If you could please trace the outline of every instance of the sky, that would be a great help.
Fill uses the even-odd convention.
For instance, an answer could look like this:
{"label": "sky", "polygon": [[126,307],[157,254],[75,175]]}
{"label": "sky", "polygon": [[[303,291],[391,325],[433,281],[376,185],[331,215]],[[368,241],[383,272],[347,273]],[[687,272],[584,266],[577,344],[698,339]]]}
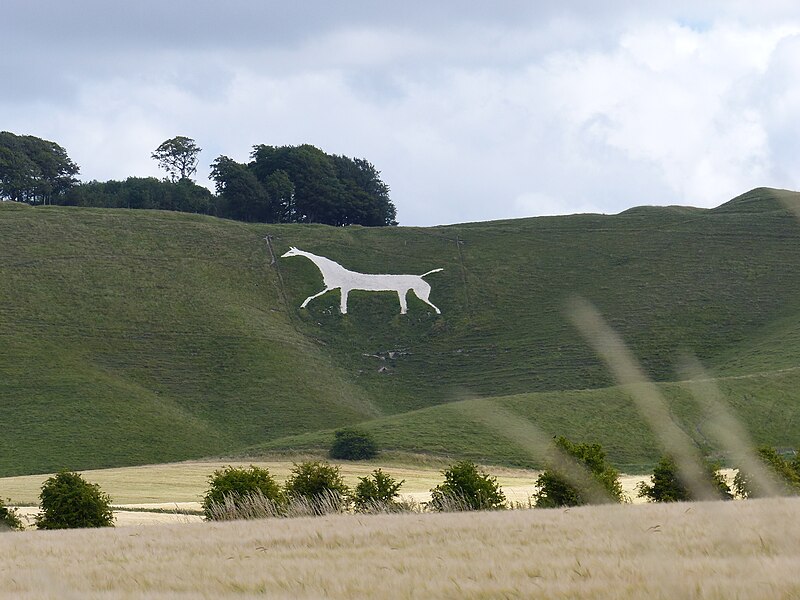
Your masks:
{"label": "sky", "polygon": [[149,155],[163,141],[179,134],[193,138],[202,149],[196,181],[208,186],[209,163],[222,154],[245,163],[254,145],[314,145],[327,152],[370,160],[390,188],[400,224],[420,226],[582,212],[616,213],[633,206],[674,204],[714,207],[757,186],[800,190],[800,4],[793,0],[617,1],[483,1],[283,0],[139,0],[125,3],[102,0],[1,0],[0,129],[56,141],[80,167],[82,181],[165,175]]}

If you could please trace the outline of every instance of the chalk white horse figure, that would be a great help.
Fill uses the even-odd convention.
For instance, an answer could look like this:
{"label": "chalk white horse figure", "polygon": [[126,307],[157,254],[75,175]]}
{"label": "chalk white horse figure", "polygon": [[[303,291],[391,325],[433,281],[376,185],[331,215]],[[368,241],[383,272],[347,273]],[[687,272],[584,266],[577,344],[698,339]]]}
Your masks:
{"label": "chalk white horse figure", "polygon": [[407,310],[406,296],[409,290],[413,291],[418,298],[432,307],[438,315],[442,312],[429,299],[431,287],[423,278],[428,275],[444,270],[442,268],[434,269],[421,275],[389,274],[367,274],[355,272],[346,269],[333,260],[291,247],[282,257],[302,256],[307,258],[315,264],[322,274],[325,287],[322,291],[309,297],[301,304],[301,308],[305,308],[310,301],[330,291],[337,289],[341,289],[341,300],[340,309],[342,314],[346,314],[348,294],[351,290],[378,291],[395,291],[398,295],[402,314],[406,314]]}

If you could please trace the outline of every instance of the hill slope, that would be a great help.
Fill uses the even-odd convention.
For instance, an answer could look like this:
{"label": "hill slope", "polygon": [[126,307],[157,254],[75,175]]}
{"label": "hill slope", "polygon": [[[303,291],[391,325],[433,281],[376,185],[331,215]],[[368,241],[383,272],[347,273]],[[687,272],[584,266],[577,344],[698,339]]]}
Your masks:
{"label": "hill slope", "polygon": [[[0,474],[157,462],[233,451],[296,435],[374,419],[376,431],[398,421],[409,435],[385,439],[402,449],[430,450],[434,441],[416,433],[426,413],[405,413],[458,400],[519,395],[539,399],[522,412],[535,418],[545,405],[557,416],[566,390],[605,388],[614,383],[563,314],[564,301],[576,293],[592,301],[621,333],[655,380],[673,380],[672,362],[678,350],[689,349],[720,375],[744,375],[800,365],[800,252],[798,223],[780,200],[796,201],[798,194],[758,188],[714,210],[642,207],[615,216],[577,215],[428,228],[380,228],[245,224],[174,213],[0,205],[0,234],[5,244],[0,271],[0,426],[4,432]],[[323,288],[318,270],[304,258],[276,258],[291,245],[331,258],[356,271],[418,274],[442,266],[445,271],[428,276],[441,316],[409,296],[409,315],[400,316],[396,295],[352,292],[349,316],[338,315],[339,294],[332,291],[299,310],[300,302]],[[482,452],[489,461],[524,462],[499,449]],[[795,445],[793,434],[770,432],[763,441]],[[627,447],[614,456],[619,463],[635,463],[634,451]],[[785,409],[795,414],[800,402],[788,393]],[[580,427],[566,418],[563,433],[580,434]],[[467,455],[467,438],[452,443]],[[271,236],[272,253],[262,238]]]}

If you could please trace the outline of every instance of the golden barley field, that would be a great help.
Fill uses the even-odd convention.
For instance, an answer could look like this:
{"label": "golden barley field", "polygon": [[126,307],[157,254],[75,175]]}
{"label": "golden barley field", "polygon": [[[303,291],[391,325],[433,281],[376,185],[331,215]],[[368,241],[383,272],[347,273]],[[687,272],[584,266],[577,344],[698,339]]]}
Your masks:
{"label": "golden barley field", "polygon": [[[201,517],[184,511],[199,511],[202,497],[208,487],[208,475],[228,464],[239,466],[253,465],[268,469],[281,482],[287,478],[295,462],[320,457],[300,457],[293,461],[282,459],[243,461],[194,461],[85,471],[81,474],[90,482],[99,484],[112,498],[117,526],[160,525],[166,523],[184,523],[201,521]],[[442,470],[448,464],[441,461],[427,461],[410,464],[406,456],[404,463],[346,462],[337,463],[346,483],[354,488],[360,478],[368,475],[377,467],[399,480],[405,481],[400,493],[405,499],[423,502],[429,501],[431,488],[442,482]],[[20,515],[32,524],[34,515],[38,512],[38,497],[42,484],[51,474],[41,474],[0,478],[0,498],[12,505],[21,505]],[[536,489],[535,482],[540,472],[492,466],[485,469],[496,477],[510,503],[526,505]],[[645,480],[646,476],[623,475],[619,478],[627,495],[634,502],[642,502],[636,496],[635,487],[638,482]],[[177,512],[140,512],[141,509],[175,510]]]}
{"label": "golden barley field", "polygon": [[[81,471],[86,480],[100,485],[102,489],[110,494],[114,504],[132,504],[178,502],[199,502],[208,487],[208,478],[214,471],[227,465],[242,466],[253,465],[268,469],[278,481],[283,482],[289,475],[294,465],[305,460],[329,460],[316,456],[298,456],[293,460],[275,459],[187,461],[183,462],[95,470]],[[383,460],[379,462],[331,461],[339,468],[345,482],[351,486],[356,486],[359,477],[367,476],[375,469],[380,468],[399,480],[405,480],[401,492],[412,494],[428,493],[429,489],[442,482],[442,470],[450,463],[432,460],[430,464],[391,463]],[[36,504],[42,484],[51,474],[42,474],[0,478],[0,496],[19,504]],[[493,466],[485,468],[497,477],[499,483],[510,495],[523,497],[526,491],[533,488],[538,475],[537,471],[507,468]]]}
{"label": "golden barley field", "polygon": [[475,513],[368,515],[338,515],[325,517],[131,527],[100,530],[35,531],[0,534],[0,593],[6,598],[256,598],[725,598],[800,598],[800,498],[649,505],[612,505],[555,510],[523,510]]}

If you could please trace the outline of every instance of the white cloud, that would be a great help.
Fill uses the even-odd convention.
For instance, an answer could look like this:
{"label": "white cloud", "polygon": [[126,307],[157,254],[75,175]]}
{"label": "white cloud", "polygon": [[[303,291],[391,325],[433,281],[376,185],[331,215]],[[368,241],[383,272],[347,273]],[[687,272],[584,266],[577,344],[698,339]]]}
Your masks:
{"label": "white cloud", "polygon": [[576,4],[568,11],[521,10],[522,3],[502,4],[479,19],[431,9],[430,22],[418,17],[346,19],[316,20],[308,30],[280,31],[280,23],[270,22],[260,44],[255,20],[237,41],[229,24],[218,39],[165,43],[157,30],[140,47],[133,36],[118,46],[67,45],[64,64],[40,62],[57,71],[51,92],[41,86],[27,88],[32,98],[0,92],[5,129],[58,140],[81,166],[84,179],[159,174],[149,154],[163,140],[178,134],[194,137],[202,148],[200,178],[206,177],[208,164],[221,153],[245,161],[253,144],[315,144],[326,151],[368,158],[384,173],[403,224],[432,224],[556,213],[615,212],[642,203],[716,205],[754,186],[800,187],[800,124],[800,26],[791,4],[768,3],[758,12],[745,3],[719,2],[700,7],[692,2],[629,12],[622,3],[607,11]]}
{"label": "white cloud", "polygon": [[555,56],[548,63],[550,93],[563,99],[562,118],[566,129],[582,140],[592,139],[623,152],[633,161],[657,165],[676,200],[709,206],[756,185],[768,185],[768,137],[762,111],[751,103],[749,89],[761,85],[770,57],[780,40],[792,33],[786,28],[752,31],[724,25],[700,33],[667,23],[646,26],[622,37],[618,50],[601,54]]}

